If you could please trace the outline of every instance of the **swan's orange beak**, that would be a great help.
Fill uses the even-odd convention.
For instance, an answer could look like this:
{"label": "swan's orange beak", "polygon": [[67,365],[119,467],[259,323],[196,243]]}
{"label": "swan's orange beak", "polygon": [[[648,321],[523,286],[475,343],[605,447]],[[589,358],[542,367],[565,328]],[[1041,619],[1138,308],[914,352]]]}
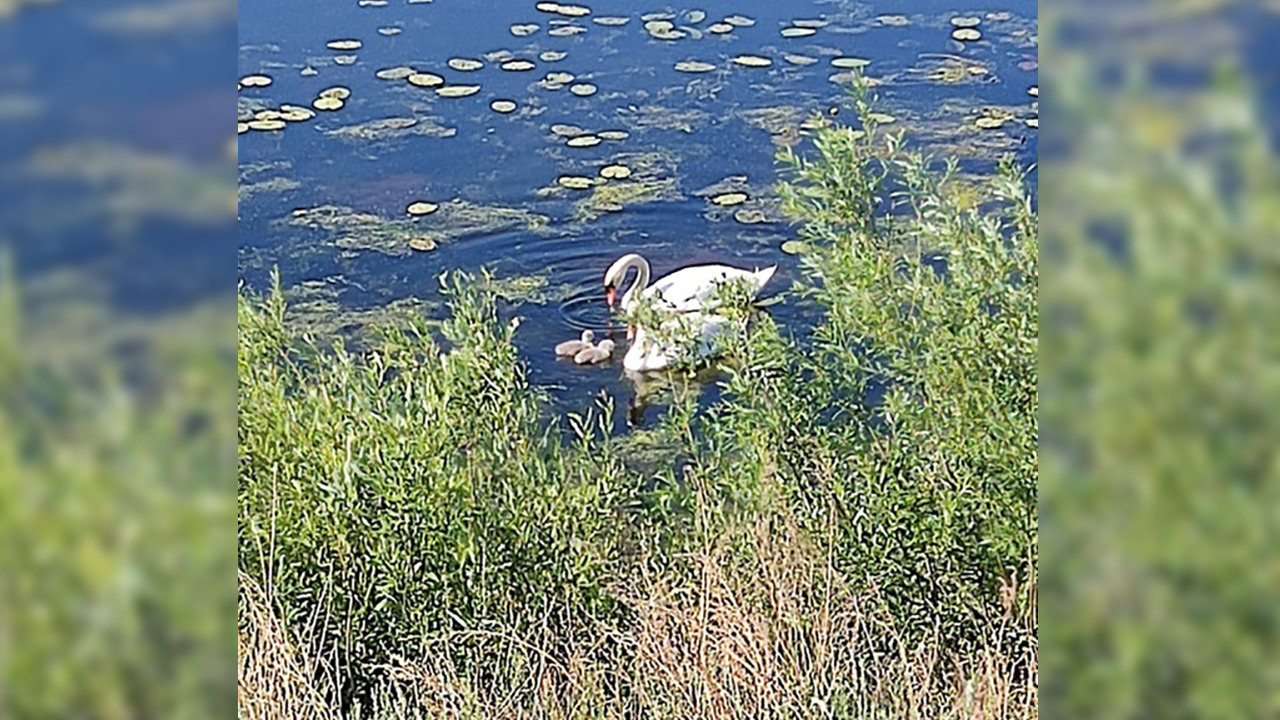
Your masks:
{"label": "swan's orange beak", "polygon": [[605,295],[607,304],[611,309],[615,302],[615,288],[611,286],[606,288]]}
{"label": "swan's orange beak", "polygon": [[627,330],[626,337],[628,342],[633,341],[635,334],[635,325],[628,325]]}

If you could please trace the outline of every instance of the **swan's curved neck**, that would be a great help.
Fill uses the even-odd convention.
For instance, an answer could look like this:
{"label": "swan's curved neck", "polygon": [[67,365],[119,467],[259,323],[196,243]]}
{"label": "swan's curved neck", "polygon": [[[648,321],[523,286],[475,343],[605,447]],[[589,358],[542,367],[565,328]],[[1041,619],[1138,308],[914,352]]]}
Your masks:
{"label": "swan's curved neck", "polygon": [[641,255],[633,254],[624,258],[625,262],[622,266],[620,275],[624,275],[627,269],[633,267],[637,268],[637,277],[635,281],[621,297],[621,306],[629,311],[639,295],[647,286],[650,280],[650,265]]}

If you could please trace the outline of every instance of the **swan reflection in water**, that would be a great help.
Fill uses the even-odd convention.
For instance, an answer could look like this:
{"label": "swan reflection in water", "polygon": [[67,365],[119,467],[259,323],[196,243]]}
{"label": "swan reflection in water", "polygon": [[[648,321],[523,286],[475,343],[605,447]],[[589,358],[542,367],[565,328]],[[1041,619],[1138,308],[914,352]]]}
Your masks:
{"label": "swan reflection in water", "polygon": [[667,406],[689,399],[701,397],[708,387],[712,386],[725,375],[719,364],[713,364],[692,372],[667,371],[663,372],[640,372],[623,369],[623,375],[633,384],[634,392],[627,405],[627,419],[629,427],[641,426],[645,411],[652,405]]}

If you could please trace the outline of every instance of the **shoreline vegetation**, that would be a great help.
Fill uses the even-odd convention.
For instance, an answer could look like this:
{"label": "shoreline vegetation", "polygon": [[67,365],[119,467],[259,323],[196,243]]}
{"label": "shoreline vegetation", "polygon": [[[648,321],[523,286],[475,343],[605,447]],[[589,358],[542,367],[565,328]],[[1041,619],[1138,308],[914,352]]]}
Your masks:
{"label": "shoreline vegetation", "polygon": [[507,718],[528,717],[1037,718],[1038,226],[1021,170],[1005,159],[995,180],[966,187],[954,170],[904,147],[902,135],[876,128],[870,100],[857,94],[857,129],[827,123],[804,156],[780,149],[782,205],[798,226],[807,279],[796,287],[824,310],[807,346],[797,346],[763,314],[737,342],[722,399],[707,409],[678,394],[660,427],[629,443],[609,436],[613,408],[604,401],[561,427],[528,379],[514,343],[515,324],[500,322],[492,294],[458,272],[442,280],[452,316],[441,326],[400,322],[360,349],[321,344],[290,329],[281,291],[239,297],[239,677],[241,718]]}

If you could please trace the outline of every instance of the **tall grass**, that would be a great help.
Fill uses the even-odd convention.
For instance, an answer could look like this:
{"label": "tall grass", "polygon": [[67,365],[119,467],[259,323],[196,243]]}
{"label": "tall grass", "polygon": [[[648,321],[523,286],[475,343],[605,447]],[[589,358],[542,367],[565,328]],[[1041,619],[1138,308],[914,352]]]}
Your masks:
{"label": "tall grass", "polygon": [[570,420],[573,433],[563,438],[526,376],[514,343],[515,323],[500,323],[492,297],[460,275],[443,281],[453,314],[438,338],[424,326],[390,327],[368,348],[325,347],[290,330],[281,293],[241,296],[239,374],[242,714],[254,717],[1032,717],[1036,711],[1036,227],[1018,170],[1006,162],[998,193],[977,213],[948,201],[953,176],[870,125],[868,100],[858,98],[863,135],[834,126],[818,131],[813,157],[781,156],[789,171],[780,191],[808,246],[806,291],[825,309],[811,342],[801,347],[762,316],[736,341],[724,400],[701,414],[691,400],[674,403],[657,434],[675,460],[643,474],[607,434],[612,408],[604,404]]}

